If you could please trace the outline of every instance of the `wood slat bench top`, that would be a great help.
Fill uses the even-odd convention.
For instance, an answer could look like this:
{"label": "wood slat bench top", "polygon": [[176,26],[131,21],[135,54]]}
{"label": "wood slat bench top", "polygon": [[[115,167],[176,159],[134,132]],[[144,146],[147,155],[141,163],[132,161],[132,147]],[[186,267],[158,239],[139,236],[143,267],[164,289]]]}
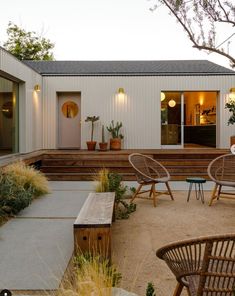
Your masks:
{"label": "wood slat bench top", "polygon": [[115,193],[113,192],[107,192],[97,193],[94,192],[90,193],[83,206],[75,222],[74,223],[74,228],[83,228],[106,227],[110,227],[112,223],[113,212],[115,199]]}

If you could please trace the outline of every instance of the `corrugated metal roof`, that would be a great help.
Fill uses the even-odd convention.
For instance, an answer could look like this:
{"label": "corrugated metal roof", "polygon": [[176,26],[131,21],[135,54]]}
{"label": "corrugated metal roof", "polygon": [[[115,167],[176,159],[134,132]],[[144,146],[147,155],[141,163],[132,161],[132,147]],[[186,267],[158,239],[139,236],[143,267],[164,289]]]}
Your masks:
{"label": "corrugated metal roof", "polygon": [[113,75],[161,75],[211,75],[235,75],[235,71],[229,69],[206,60],[162,60],[158,61],[24,61],[24,63],[43,75],[60,75],[64,76],[71,75]]}

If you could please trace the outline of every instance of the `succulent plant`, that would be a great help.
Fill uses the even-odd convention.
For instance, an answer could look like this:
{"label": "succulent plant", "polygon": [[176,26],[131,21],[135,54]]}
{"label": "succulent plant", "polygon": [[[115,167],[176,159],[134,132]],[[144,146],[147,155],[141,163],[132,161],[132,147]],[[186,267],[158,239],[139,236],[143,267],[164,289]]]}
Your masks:
{"label": "succulent plant", "polygon": [[114,138],[118,138],[122,139],[125,137],[120,133],[120,129],[122,126],[122,122],[116,122],[116,124],[114,124],[114,120],[112,120],[110,125],[106,127],[108,128],[107,129],[111,134],[113,139]]}
{"label": "succulent plant", "polygon": [[87,116],[87,119],[86,117],[85,122],[91,122],[92,123],[91,136],[91,142],[93,142],[93,138],[94,128],[94,122],[98,121],[99,120],[99,116]]}
{"label": "succulent plant", "polygon": [[102,125],[102,143],[105,143],[105,138],[104,129],[104,125]]}

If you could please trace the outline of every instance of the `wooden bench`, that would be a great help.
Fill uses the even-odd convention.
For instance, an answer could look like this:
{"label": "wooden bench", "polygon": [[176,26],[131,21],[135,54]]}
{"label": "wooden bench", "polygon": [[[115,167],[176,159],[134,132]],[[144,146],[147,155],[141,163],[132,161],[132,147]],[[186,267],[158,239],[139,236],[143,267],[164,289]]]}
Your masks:
{"label": "wooden bench", "polygon": [[111,226],[113,219],[114,213],[113,215],[114,208],[115,196],[115,192],[104,192],[102,193],[90,193],[83,206],[74,224],[74,248],[75,254],[80,253],[100,254],[104,257],[111,259]]}

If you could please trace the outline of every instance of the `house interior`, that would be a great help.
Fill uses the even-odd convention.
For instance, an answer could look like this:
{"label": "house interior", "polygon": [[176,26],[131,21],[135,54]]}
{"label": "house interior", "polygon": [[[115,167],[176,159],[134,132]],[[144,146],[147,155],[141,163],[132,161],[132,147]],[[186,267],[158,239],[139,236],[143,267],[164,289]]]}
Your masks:
{"label": "house interior", "polygon": [[185,148],[190,148],[197,147],[201,148],[212,147],[216,147],[216,103],[218,95],[216,91],[200,91],[196,92],[187,91],[183,92],[161,92],[161,144],[164,145],[181,146]]}

